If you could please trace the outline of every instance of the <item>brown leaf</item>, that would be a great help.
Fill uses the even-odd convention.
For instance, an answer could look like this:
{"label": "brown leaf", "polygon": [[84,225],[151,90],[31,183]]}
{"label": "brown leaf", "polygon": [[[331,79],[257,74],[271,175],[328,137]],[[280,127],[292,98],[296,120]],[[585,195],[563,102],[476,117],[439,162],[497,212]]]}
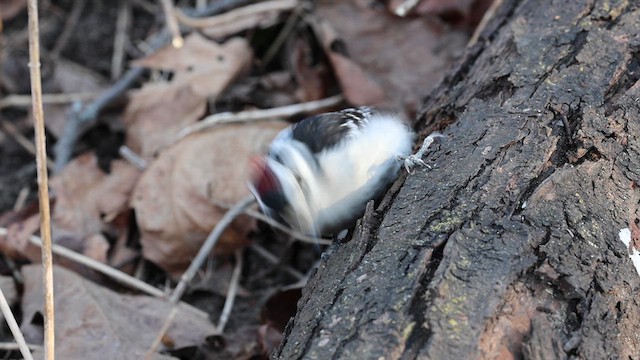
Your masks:
{"label": "brown leaf", "polygon": [[464,50],[468,35],[460,30],[445,32],[441,29],[437,29],[423,18],[401,18],[390,16],[385,12],[360,8],[350,1],[338,2],[320,1],[316,13],[330,23],[342,37],[342,47],[347,49],[354,61],[385,90],[385,97],[379,105],[407,110],[408,113],[415,112],[423,96],[436,86],[456,56]]}
{"label": "brown leaf", "polygon": [[325,51],[330,61],[345,97],[349,102],[355,105],[372,105],[379,104],[385,99],[385,93],[382,87],[374,80],[369,75],[359,64],[348,56],[344,48],[344,41],[338,37],[337,33],[329,23],[318,17],[314,17],[311,23],[314,31],[320,40]]}
{"label": "brown leaf", "polygon": [[[288,124],[281,122],[265,122],[261,123],[228,125],[203,133],[193,134],[164,151],[155,161],[150,164],[136,186],[132,200],[141,234],[144,256],[174,276],[179,276],[197,252],[208,234],[227,210],[216,204],[234,204],[249,195],[246,184],[249,178],[249,157],[264,151],[277,132]],[[215,249],[217,253],[227,253],[247,244],[246,234],[254,227],[254,221],[243,215],[237,219],[222,236]]]}
{"label": "brown leaf", "polygon": [[21,11],[25,9],[27,4],[27,0],[4,0],[0,2],[0,19],[5,20],[9,20],[18,15]]}
{"label": "brown leaf", "polygon": [[178,131],[184,127],[197,121],[205,112],[207,98],[218,96],[238,76],[245,71],[251,61],[252,53],[246,39],[234,38],[221,45],[206,39],[197,33],[193,33],[186,38],[183,48],[166,47],[146,58],[135,61],[134,65],[174,71],[172,81],[147,84],[133,94],[124,114],[127,136],[127,145],[146,159],[152,158],[158,150],[172,143]]}
{"label": "brown leaf", "polygon": [[[56,355],[63,359],[142,359],[171,310],[171,304],[158,298],[119,294],[84,279],[70,271],[54,266],[54,282],[56,325]],[[42,329],[35,320],[43,315],[42,271],[40,266],[30,265],[22,268],[24,280],[24,293],[22,301],[23,317],[21,328],[28,342],[41,343]],[[217,334],[215,327],[205,318],[195,314],[190,310],[180,308],[166,334],[177,348],[198,345],[208,336]],[[166,359],[170,357],[157,354],[155,358]]]}
{"label": "brown leaf", "polygon": [[[106,88],[107,81],[99,74],[85,67],[67,60],[61,59],[57,59],[54,66],[53,75],[48,82],[48,91],[62,94],[71,93],[96,93]],[[69,106],[66,104],[48,104],[44,103],[43,108],[47,129],[53,134],[58,137],[62,135],[69,111]],[[33,123],[32,118],[29,123]]]}
{"label": "brown leaf", "polygon": [[76,158],[64,168],[64,170],[50,181],[52,192],[56,198],[56,202],[53,212],[52,219],[56,227],[69,231],[83,238],[98,233],[104,229],[105,219],[112,219],[128,208],[129,199],[134,185],[140,175],[140,171],[126,161],[116,160],[111,163],[111,171],[108,175],[98,167],[95,155],[91,153],[87,153]]}

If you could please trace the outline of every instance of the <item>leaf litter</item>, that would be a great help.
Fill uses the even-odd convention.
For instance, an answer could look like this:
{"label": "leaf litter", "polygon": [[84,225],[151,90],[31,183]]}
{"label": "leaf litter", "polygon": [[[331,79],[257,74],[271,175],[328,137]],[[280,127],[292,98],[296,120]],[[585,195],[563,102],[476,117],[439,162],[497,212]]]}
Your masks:
{"label": "leaf litter", "polygon": [[[150,53],[147,45],[163,26],[160,6],[133,3],[125,53],[129,66],[150,69],[134,88],[121,93],[102,109],[97,122],[82,127],[72,152],[76,157],[51,179],[54,242],[151,285],[169,294],[209,233],[231,206],[248,195],[249,158],[264,152],[275,134],[296,117],[216,125],[181,138],[180,131],[209,115],[292,105],[342,94],[346,101],[342,106],[379,105],[414,115],[422,99],[438,82],[449,65],[463,52],[465,43],[488,2],[480,0],[422,0],[402,18],[393,12],[406,1],[392,0],[385,4],[363,1],[318,1],[313,7],[304,1],[275,0],[249,5],[239,0],[224,9],[210,0],[198,17],[191,0],[174,10],[185,31],[183,48],[163,47]],[[157,358],[265,358],[279,344],[286,321],[294,312],[299,291],[285,290],[313,267],[318,255],[313,246],[299,243],[244,214],[229,226],[182,299],[208,312],[212,321],[181,307],[153,355]],[[58,355],[64,358],[142,358],[150,349],[173,305],[161,296],[139,295],[139,290],[117,284],[106,274],[57,256],[55,273]],[[50,143],[68,135],[62,130],[72,107],[87,106],[87,94],[114,89],[106,82],[105,59],[87,57],[91,52],[73,50],[94,47],[97,55],[111,52],[121,2],[87,4],[75,23],[65,17],[74,11],[77,2],[54,0],[42,5],[42,47],[61,49],[57,58],[44,61],[43,82],[46,91],[62,96],[44,107]],[[29,237],[38,234],[39,220],[33,182],[5,182],[0,176],[0,186],[11,201],[0,201],[0,254],[0,275],[22,277],[20,305],[13,307],[22,317],[22,331],[36,345],[42,340],[42,309],[40,253]],[[26,1],[7,1],[0,36],[9,40],[0,51],[0,95],[16,97],[28,92],[25,61]],[[223,334],[215,329],[226,300],[233,253],[244,249],[238,296]],[[28,108],[18,103],[0,106],[1,116],[16,124],[23,135],[30,137]],[[18,146],[10,136],[0,136],[0,173],[16,172],[16,159],[2,155]],[[26,207],[12,201],[26,190]],[[134,165],[126,153],[137,154],[142,160]],[[259,252],[250,244],[261,244]],[[31,157],[24,149],[22,159]],[[118,151],[124,145],[130,152]]]}

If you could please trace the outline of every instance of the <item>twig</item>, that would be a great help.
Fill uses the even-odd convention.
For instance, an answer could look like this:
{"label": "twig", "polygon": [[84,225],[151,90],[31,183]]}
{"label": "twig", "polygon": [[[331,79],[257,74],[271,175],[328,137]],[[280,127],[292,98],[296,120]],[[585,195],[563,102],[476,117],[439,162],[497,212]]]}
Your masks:
{"label": "twig", "polygon": [[[43,104],[64,104],[76,101],[81,101],[90,100],[96,97],[99,93],[91,92],[86,92],[82,93],[54,94],[42,94],[42,100]],[[10,95],[0,99],[0,109],[8,107],[21,107],[32,106],[32,97],[29,95]]]}
{"label": "twig", "polygon": [[203,18],[194,18],[187,15],[179,10],[175,10],[175,15],[179,22],[187,26],[200,29],[220,26],[240,21],[244,18],[267,12],[278,12],[287,11],[295,8],[299,2],[298,0],[271,0],[249,5],[240,8],[220,15]]}
{"label": "twig", "polygon": [[172,36],[172,46],[175,48],[181,48],[184,44],[184,40],[181,35],[178,23],[176,19],[175,12],[172,0],[161,0],[161,2],[167,25],[167,27]]}
{"label": "twig", "polygon": [[243,254],[242,250],[236,250],[235,255],[235,266],[230,280],[230,284],[228,289],[227,294],[221,315],[218,323],[217,330],[221,333],[223,332],[229,319],[237,293],[240,277],[242,271],[243,261]]}
{"label": "twig", "polygon": [[[148,284],[136,278],[100,262],[62,246],[53,243],[52,248],[52,252],[56,255],[60,256],[80,264],[99,272],[116,281],[131,288],[155,297],[162,298],[166,295],[162,290]],[[201,316],[208,317],[206,313],[184,302],[185,307],[197,314]],[[33,235],[28,238],[30,243],[39,247],[42,247],[42,240],[38,237]],[[8,236],[8,229],[0,226],[0,236]]]}
{"label": "twig", "polygon": [[262,109],[237,112],[224,112],[211,115],[205,118],[201,121],[186,127],[179,131],[178,136],[178,140],[192,133],[202,131],[220,124],[264,120],[287,117],[306,112],[312,112],[334,107],[344,101],[343,95],[336,95],[331,97],[323,99],[268,109]]}
{"label": "twig", "polygon": [[176,303],[182,296],[186,290],[187,286],[193,278],[215,245],[227,226],[229,226],[233,220],[255,201],[252,195],[241,200],[220,219],[203,244],[198,253],[191,263],[188,269],[182,275],[179,282],[169,298],[172,303]]}
{"label": "twig", "polygon": [[303,8],[299,5],[289,16],[282,29],[279,33],[274,41],[265,54],[262,60],[261,67],[264,69],[271,61],[283,44],[293,29]]}
{"label": "twig", "polygon": [[484,30],[489,22],[495,15],[496,11],[502,4],[504,0],[493,0],[493,1],[489,8],[484,14],[480,22],[477,26],[473,34],[467,44],[466,48],[473,46],[478,40],[480,35]]}
{"label": "twig", "polygon": [[[20,344],[16,343],[6,342],[0,342],[0,349],[5,350],[19,350],[19,348]],[[41,350],[42,346],[34,344],[30,344],[26,343],[27,347],[32,350]]]}
{"label": "twig", "polygon": [[55,147],[56,161],[55,168],[58,173],[66,164],[70,159],[81,125],[87,126],[96,119],[98,115],[104,108],[122,95],[147,69],[139,67],[129,69],[122,78],[111,87],[99,95],[93,102],[84,107],[81,103],[76,103],[72,109],[71,114],[66,121],[63,133]]}
{"label": "twig", "polygon": [[157,349],[160,345],[163,338],[168,330],[174,319],[177,314],[177,307],[174,305],[159,331],[150,347],[147,351],[144,358],[145,360],[149,360],[153,359]]}
{"label": "twig", "polygon": [[319,238],[309,236],[292,229],[261,213],[251,209],[247,209],[244,213],[256,219],[266,223],[271,226],[291,236],[299,241],[315,245],[329,245],[333,242],[330,240]]}
{"label": "twig", "polygon": [[18,325],[7,301],[0,287],[0,309],[6,320],[17,344],[18,344],[20,351],[25,360],[33,360],[33,358],[29,348],[25,341],[24,337]]}
{"label": "twig", "polygon": [[44,358],[48,360],[55,360],[55,331],[54,326],[55,322],[52,255],[51,248],[51,234],[50,213],[48,189],[48,179],[46,162],[47,158],[43,108],[41,96],[42,95],[40,65],[38,11],[37,0],[28,0],[28,15],[30,67],[30,73],[36,148],[37,177],[38,181],[40,218],[40,229],[43,239],[42,256],[44,292],[44,348]]}
{"label": "twig", "polygon": [[54,46],[54,47],[50,53],[51,57],[55,59],[59,57],[61,52],[67,44],[70,38],[74,31],[85,5],[85,0],[75,0],[73,4],[73,8],[66,21],[62,32],[59,36]]}
{"label": "twig", "polygon": [[26,200],[30,194],[30,190],[28,186],[24,186],[19,192],[15,202],[14,201],[13,211],[20,211],[24,207]]}
{"label": "twig", "polygon": [[[243,211],[247,215],[263,222],[283,232],[300,241],[316,245],[330,245],[332,241],[319,238],[313,237],[306,235],[288,227],[265,215],[249,208]],[[234,206],[214,199],[212,202],[215,205],[225,209],[229,209]]]}
{"label": "twig", "polygon": [[[253,243],[249,248],[257,254],[262,257],[266,260],[275,265],[280,263],[280,260],[274,255],[263,247],[258,244]],[[282,265],[282,269],[290,275],[298,280],[304,279],[305,275],[300,272],[292,267],[286,265]]]}
{"label": "twig", "polygon": [[122,145],[119,149],[119,155],[124,159],[128,161],[133,165],[140,170],[144,170],[147,167],[148,163],[145,159],[142,158],[132,150],[128,146]]}
{"label": "twig", "polygon": [[418,4],[420,0],[405,0],[392,11],[396,14],[396,15],[400,17],[404,17]]}
{"label": "twig", "polygon": [[[5,133],[12,136],[15,141],[26,150],[31,154],[36,155],[36,149],[33,143],[24,136],[19,131],[12,123],[4,119],[0,121],[0,126]],[[47,157],[46,163],[49,170],[53,169],[54,165],[53,161]]]}
{"label": "twig", "polygon": [[125,47],[128,41],[127,31],[130,25],[131,7],[129,0],[120,0],[116,24],[116,33],[114,39],[113,51],[111,65],[111,79],[116,79],[120,77],[122,73],[125,54]]}

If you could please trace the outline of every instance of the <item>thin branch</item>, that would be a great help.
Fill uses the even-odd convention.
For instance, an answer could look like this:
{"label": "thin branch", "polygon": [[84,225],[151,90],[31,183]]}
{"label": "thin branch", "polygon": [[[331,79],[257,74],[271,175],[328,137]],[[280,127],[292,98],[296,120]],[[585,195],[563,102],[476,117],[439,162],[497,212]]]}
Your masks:
{"label": "thin branch", "polygon": [[174,319],[177,314],[177,307],[174,305],[171,310],[165,321],[155,337],[153,342],[150,347],[147,351],[144,358],[145,360],[149,360],[153,359],[157,349],[160,345],[164,336],[168,330]]}
{"label": "thin branch", "polygon": [[[53,243],[52,251],[55,255],[63,257],[94,270],[122,284],[131,288],[155,297],[164,298],[166,294],[161,290],[136,278],[100,262],[62,246]],[[33,235],[29,237],[29,242],[34,245],[40,247],[42,246],[42,240],[38,237]],[[206,313],[186,303],[183,304],[195,313],[201,316],[208,317]],[[0,236],[8,236],[8,229],[0,226]]]}
{"label": "thin branch", "polygon": [[36,150],[37,175],[39,192],[40,224],[40,229],[43,239],[42,255],[44,292],[44,306],[45,310],[44,323],[44,358],[48,360],[55,360],[55,331],[54,327],[55,321],[54,305],[53,270],[51,246],[50,209],[48,189],[48,179],[46,162],[47,158],[44,119],[42,100],[42,95],[40,65],[39,32],[37,0],[28,0],[28,14],[30,69],[31,88],[33,100],[33,110]]}
{"label": "thin branch", "polygon": [[[257,254],[266,260],[275,265],[280,263],[280,259],[267,250],[263,247],[258,244],[252,244],[249,248]],[[303,279],[305,276],[304,274],[290,266],[286,265],[282,265],[281,268],[290,275],[296,279],[299,280]]]}
{"label": "thin branch", "polygon": [[178,284],[170,296],[170,301],[175,304],[182,296],[186,290],[187,286],[191,281],[213,248],[224,231],[238,215],[240,215],[244,210],[255,202],[253,196],[248,196],[240,201],[222,217],[213,229],[203,244],[198,253],[191,263],[188,269],[182,275]]}
{"label": "thin branch", "polygon": [[113,51],[111,65],[111,79],[116,79],[120,77],[122,73],[125,56],[125,49],[128,39],[127,31],[130,27],[131,7],[129,0],[120,0],[116,24],[116,31],[114,39]]}
{"label": "thin branch", "polygon": [[[2,129],[2,131],[13,137],[16,142],[31,154],[36,155],[36,149],[33,143],[23,135],[20,132],[12,123],[6,120],[2,119],[0,122],[0,126]],[[54,165],[53,161],[47,157],[46,163],[49,170],[53,169]]]}
{"label": "thin branch", "polygon": [[[43,104],[65,104],[80,101],[90,100],[99,95],[95,92],[84,92],[82,93],[54,94],[42,94],[42,100]],[[32,97],[29,95],[10,95],[0,99],[0,109],[8,107],[23,107],[32,106]]]}
{"label": "thin branch", "polygon": [[175,48],[181,48],[184,44],[184,40],[180,32],[178,22],[176,19],[174,7],[172,0],[161,0],[161,2],[167,26],[172,36],[172,46]]}
{"label": "thin branch", "polygon": [[178,134],[178,140],[192,133],[202,131],[220,124],[265,120],[287,117],[302,113],[318,111],[337,106],[344,101],[343,95],[336,95],[331,97],[323,99],[268,109],[262,109],[237,112],[224,112],[211,115],[205,118],[201,121],[182,129]]}
{"label": "thin branch", "polygon": [[313,237],[306,235],[288,227],[265,215],[257,211],[250,209],[246,209],[244,213],[273,227],[289,235],[295,239],[303,242],[315,245],[329,245],[333,242],[330,240]]}
{"label": "thin branch", "polygon": [[[19,350],[20,348],[20,344],[16,343],[6,342],[0,342],[0,349],[3,350]],[[40,351],[42,350],[42,346],[34,344],[32,344],[26,343],[27,347],[31,350],[36,350]]]}
{"label": "thin branch", "polygon": [[243,262],[243,254],[242,250],[236,250],[235,255],[235,266],[230,280],[230,284],[228,289],[227,294],[221,315],[217,326],[217,330],[221,333],[223,332],[229,319],[237,293],[240,278],[242,270]]}
{"label": "thin branch", "polygon": [[0,287],[0,310],[1,310],[18,345],[21,353],[25,360],[33,360],[33,358],[29,348],[11,310],[9,305]]}
{"label": "thin branch", "polygon": [[58,37],[54,46],[50,54],[54,59],[59,57],[61,52],[67,44],[77,24],[85,4],[85,0],[75,0],[73,4],[72,10],[68,17],[65,23],[62,33]]}
{"label": "thin branch", "polygon": [[207,28],[220,26],[240,21],[244,18],[254,16],[258,14],[269,12],[279,12],[291,10],[298,6],[299,2],[298,0],[271,0],[249,5],[218,15],[205,18],[194,18],[187,15],[179,10],[174,11],[175,15],[179,22],[187,26],[195,28]]}
{"label": "thin branch", "polygon": [[141,157],[128,147],[124,145],[119,147],[119,155],[124,159],[128,161],[133,165],[140,170],[144,170],[147,167],[148,163],[146,160]]}

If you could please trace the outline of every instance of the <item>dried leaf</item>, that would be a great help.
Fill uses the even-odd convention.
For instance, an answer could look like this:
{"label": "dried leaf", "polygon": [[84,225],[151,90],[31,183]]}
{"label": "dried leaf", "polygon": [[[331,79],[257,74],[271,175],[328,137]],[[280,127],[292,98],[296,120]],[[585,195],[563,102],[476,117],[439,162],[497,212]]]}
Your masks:
{"label": "dried leaf", "polygon": [[[320,1],[316,13],[330,23],[342,37],[342,43],[335,41],[334,48],[347,48],[353,59],[366,73],[385,89],[385,97],[379,105],[407,110],[408,113],[415,112],[423,95],[428,93],[439,81],[456,56],[464,50],[468,35],[461,30],[445,32],[436,28],[423,18],[403,18],[393,17],[384,12],[360,8],[350,1],[340,2]],[[365,86],[364,91],[369,91],[365,85],[356,83],[358,88]]]}
{"label": "dried leaf", "polygon": [[[54,282],[56,325],[56,355],[63,359],[142,359],[171,310],[171,304],[158,298],[119,294],[84,279],[70,271],[54,266]],[[40,266],[30,265],[22,268],[24,280],[24,293],[22,301],[23,317],[21,328],[28,342],[41,343],[42,329],[37,320],[43,314],[42,271]],[[190,310],[180,308],[167,333],[176,348],[198,345],[208,336],[217,334],[215,327],[205,318],[195,314]],[[168,359],[172,357],[156,354],[156,359]]]}
{"label": "dried leaf", "polygon": [[127,135],[127,145],[146,159],[152,158],[158,150],[172,143],[178,131],[184,127],[197,121],[205,112],[207,98],[218,96],[239,75],[243,72],[251,62],[252,52],[246,40],[239,38],[232,39],[221,45],[206,39],[197,33],[193,33],[185,39],[185,45],[181,48],[165,47],[149,57],[135,61],[134,65],[174,71],[172,81],[147,84],[133,94],[125,112],[124,119]]}
{"label": "dried leaf", "polygon": [[[218,204],[234,204],[249,195],[246,184],[249,178],[249,158],[253,155],[264,152],[272,138],[287,124],[282,122],[265,122],[250,124],[238,124],[217,128],[209,132],[193,134],[161,153],[157,160],[150,164],[136,186],[132,199],[141,235],[144,256],[174,276],[179,276],[197,252],[208,234],[227,210]],[[254,221],[243,215],[237,219],[222,236],[215,249],[217,253],[227,253],[247,244],[246,234],[254,227]]]}
{"label": "dried leaf", "polygon": [[385,93],[382,87],[374,80],[369,75],[359,64],[347,55],[343,40],[339,38],[336,32],[331,25],[326,21],[315,16],[311,23],[314,31],[320,40],[325,51],[330,61],[345,97],[349,102],[355,105],[366,105],[379,104],[385,99]]}
{"label": "dried leaf", "polygon": [[140,171],[130,164],[121,160],[116,160],[111,163],[111,171],[108,175],[98,168],[96,156],[90,152],[76,158],[64,168],[64,170],[50,181],[52,192],[56,198],[56,202],[53,212],[52,219],[56,227],[69,231],[83,238],[98,233],[104,229],[105,219],[112,219],[127,209],[131,192],[135,183],[140,175]]}
{"label": "dried leaf", "polygon": [[0,2],[0,19],[5,20],[9,20],[13,18],[26,8],[27,0],[4,0]]}

